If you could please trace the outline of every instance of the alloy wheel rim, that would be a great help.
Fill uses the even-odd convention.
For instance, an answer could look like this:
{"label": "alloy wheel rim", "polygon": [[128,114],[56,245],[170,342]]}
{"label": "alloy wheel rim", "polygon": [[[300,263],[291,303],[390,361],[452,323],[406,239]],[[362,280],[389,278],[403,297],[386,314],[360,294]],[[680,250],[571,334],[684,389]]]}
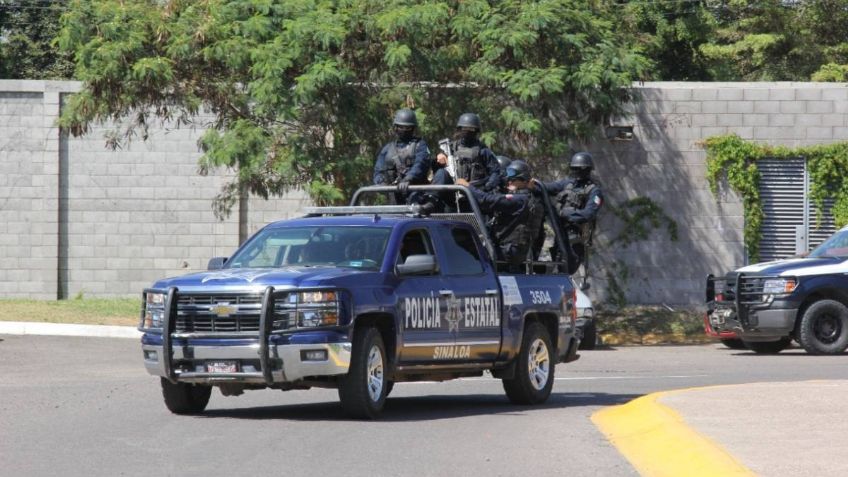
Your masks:
{"label": "alloy wheel rim", "polygon": [[550,360],[547,346],[542,339],[537,338],[531,345],[528,357],[528,368],[531,385],[538,391],[543,390],[547,384],[550,374]]}
{"label": "alloy wheel rim", "polygon": [[375,402],[379,400],[382,392],[384,381],[382,354],[378,346],[374,345],[369,352],[368,363],[367,385],[369,395],[372,401]]}

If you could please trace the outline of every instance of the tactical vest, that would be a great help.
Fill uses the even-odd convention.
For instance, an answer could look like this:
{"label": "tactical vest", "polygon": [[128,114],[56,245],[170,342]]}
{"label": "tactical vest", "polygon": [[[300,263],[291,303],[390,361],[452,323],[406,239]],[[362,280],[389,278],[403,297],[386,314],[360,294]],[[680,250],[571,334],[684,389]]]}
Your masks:
{"label": "tactical vest", "polygon": [[[597,187],[596,183],[590,182],[581,187],[577,186],[575,181],[571,181],[566,186],[556,197],[556,205],[559,211],[564,208],[582,209],[586,207],[587,201],[590,195]],[[590,241],[595,224],[594,220],[579,224],[564,224],[568,233],[571,244],[586,244]]]}
{"label": "tactical vest", "polygon": [[457,176],[473,183],[487,178],[486,166],[480,153],[482,147],[478,142],[478,145],[471,147],[463,145],[457,140],[452,146],[457,164]]}
{"label": "tactical vest", "polygon": [[[544,206],[539,198],[526,189],[522,189],[514,194],[525,194],[529,196],[524,208],[514,217],[497,216],[495,220],[496,237],[504,256],[503,258],[512,265],[519,265],[528,259],[530,250],[541,228],[544,216]],[[501,223],[501,219],[505,219],[506,223]]]}
{"label": "tactical vest", "polygon": [[399,178],[405,177],[415,160],[415,155],[420,138],[413,138],[407,145],[399,148],[397,146],[397,141],[393,141],[389,146],[385,159],[386,173],[386,180],[388,184],[393,184]]}

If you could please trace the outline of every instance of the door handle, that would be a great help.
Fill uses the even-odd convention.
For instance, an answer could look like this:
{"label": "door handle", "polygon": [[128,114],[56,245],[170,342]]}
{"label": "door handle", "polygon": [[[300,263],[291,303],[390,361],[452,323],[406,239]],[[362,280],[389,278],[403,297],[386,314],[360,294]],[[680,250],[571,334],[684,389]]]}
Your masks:
{"label": "door handle", "polygon": [[453,294],[453,291],[451,290],[442,289],[444,290],[439,290],[439,294],[443,296],[449,296]]}
{"label": "door handle", "polygon": [[485,292],[486,295],[496,295],[498,294],[498,290],[496,289],[486,289]]}

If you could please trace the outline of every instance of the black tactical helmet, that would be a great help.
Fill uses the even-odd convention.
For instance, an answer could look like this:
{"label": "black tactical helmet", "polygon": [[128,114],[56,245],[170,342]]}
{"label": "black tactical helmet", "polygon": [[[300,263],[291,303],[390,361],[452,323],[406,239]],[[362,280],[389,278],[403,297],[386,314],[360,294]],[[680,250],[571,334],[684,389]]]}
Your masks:
{"label": "black tactical helmet", "polygon": [[481,123],[480,119],[478,115],[474,113],[464,113],[458,119],[456,127],[459,128],[474,128],[477,132],[481,131]]}
{"label": "black tactical helmet", "polygon": [[417,127],[417,119],[414,111],[405,108],[398,110],[395,114],[393,124],[396,126],[408,126]]}
{"label": "black tactical helmet", "polygon": [[520,180],[529,181],[532,176],[531,168],[524,160],[513,160],[506,169],[506,176],[507,180]]}
{"label": "black tactical helmet", "polygon": [[587,169],[591,171],[593,168],[593,160],[591,155],[587,152],[578,152],[572,156],[570,163],[570,168],[576,168]]}
{"label": "black tactical helmet", "polygon": [[506,170],[512,161],[512,159],[508,157],[503,155],[498,155],[500,156],[496,156],[496,158],[498,162],[500,167],[501,173],[504,177],[506,174]]}

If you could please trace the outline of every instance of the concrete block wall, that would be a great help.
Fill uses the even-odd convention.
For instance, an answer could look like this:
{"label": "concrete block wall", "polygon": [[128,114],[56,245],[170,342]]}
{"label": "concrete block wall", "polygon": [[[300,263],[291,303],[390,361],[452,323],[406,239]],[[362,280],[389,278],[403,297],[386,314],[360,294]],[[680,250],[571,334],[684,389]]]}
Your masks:
{"label": "concrete block wall", "polygon": [[[238,245],[238,207],[223,223],[212,215],[212,201],[232,175],[220,170],[203,177],[197,173],[198,140],[203,128],[163,126],[153,128],[149,141],[136,141],[116,152],[104,147],[108,126],[96,127],[84,137],[76,138],[61,134],[56,125],[62,98],[80,88],[76,82],[0,81],[0,298],[23,297],[50,299],[84,296],[134,296],[158,278],[204,270],[210,257],[230,255]],[[246,225],[250,234],[269,222],[296,214],[308,201],[303,193],[294,193],[273,200],[249,199]]]}
{"label": "concrete block wall", "polygon": [[[226,170],[204,177],[197,175],[197,140],[203,128],[152,127],[152,138],[115,152],[105,148],[106,127],[97,128],[83,138],[62,137],[55,125],[62,98],[80,88],[76,82],[0,81],[0,298],[27,297],[48,299],[77,296],[133,296],[158,278],[202,270],[211,256],[229,255],[238,244],[238,211],[221,223],[214,218],[210,203],[228,178]],[[607,272],[622,285],[629,303],[678,305],[702,303],[705,274],[727,271],[744,263],[742,203],[733,193],[723,189],[715,198],[706,183],[706,155],[699,142],[712,135],[734,133],[744,138],[774,145],[802,146],[848,140],[848,84],[779,83],[643,83],[634,86],[642,99],[631,106],[632,116],[617,123],[635,127],[632,141],[602,140],[574,147],[593,152],[608,202],[598,227],[596,252],[590,263],[590,297],[600,301],[611,297]],[[678,226],[679,239],[673,242],[662,229],[649,239],[626,246],[610,243],[619,233],[627,233],[611,208],[635,197],[650,197]],[[247,227],[250,234],[269,221],[296,215],[309,200],[300,192],[282,198],[249,200]],[[560,171],[547,176],[551,179],[567,170],[567,156],[558,163]]]}
{"label": "concrete block wall", "polygon": [[[609,244],[622,230],[623,224],[607,206],[599,223],[597,255],[590,269],[590,296],[603,300],[610,296],[606,273],[610,272],[625,290],[628,302],[648,304],[698,304],[703,302],[705,277],[709,273],[724,273],[745,263],[743,236],[743,205],[735,194],[725,189],[715,196],[709,190],[706,178],[706,153],[699,144],[706,137],[733,132],[743,138],[766,144],[798,147],[848,140],[848,85],[840,83],[658,83],[634,85],[642,100],[632,105],[630,119],[617,120],[617,124],[634,126],[633,140],[601,140],[584,146],[594,153],[609,205],[614,206],[640,196],[651,198],[678,226],[679,239],[673,242],[662,228],[649,239],[625,247]],[[628,272],[626,280],[618,265],[623,264]]]}

